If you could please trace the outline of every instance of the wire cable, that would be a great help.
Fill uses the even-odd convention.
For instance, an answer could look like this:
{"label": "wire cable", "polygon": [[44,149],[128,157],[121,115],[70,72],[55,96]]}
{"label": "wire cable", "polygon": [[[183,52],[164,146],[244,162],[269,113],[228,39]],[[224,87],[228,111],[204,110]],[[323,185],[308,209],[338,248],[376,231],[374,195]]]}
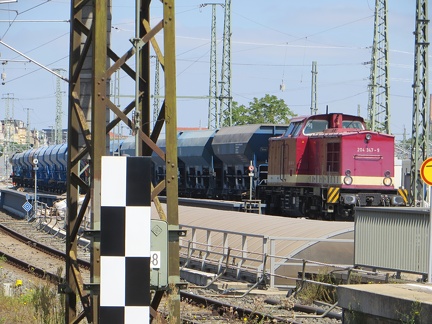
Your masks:
{"label": "wire cable", "polygon": [[22,14],[32,10],[46,4],[47,3],[51,1],[52,0],[47,0],[44,2],[29,8],[21,12],[19,12],[15,10],[12,10],[16,12],[16,16],[14,18],[10,23],[8,27],[5,32],[0,39],[1,40],[5,37],[7,33],[10,29],[13,24],[19,15],[23,15]]}
{"label": "wire cable", "polygon": [[[34,73],[39,71],[43,69],[44,68],[39,68],[30,72],[14,78],[4,83],[9,83],[17,80]],[[47,65],[48,66],[50,66],[58,62],[67,58],[69,58],[69,55],[67,55]]]}

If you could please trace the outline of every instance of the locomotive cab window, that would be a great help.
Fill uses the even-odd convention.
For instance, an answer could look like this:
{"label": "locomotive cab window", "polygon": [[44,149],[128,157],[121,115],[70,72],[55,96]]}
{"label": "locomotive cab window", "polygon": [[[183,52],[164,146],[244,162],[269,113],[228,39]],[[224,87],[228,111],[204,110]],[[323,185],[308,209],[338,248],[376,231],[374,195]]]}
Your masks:
{"label": "locomotive cab window", "polygon": [[322,132],[326,129],[328,128],[328,122],[325,120],[311,120],[309,121],[308,121],[304,129],[304,134],[310,134],[318,132]]}
{"label": "locomotive cab window", "polygon": [[353,121],[347,120],[346,120],[342,122],[343,128],[352,128],[357,129],[364,130],[364,128],[363,124],[359,121],[351,120]]}
{"label": "locomotive cab window", "polygon": [[340,170],[340,143],[328,143],[327,146],[327,171],[330,172],[339,172]]}
{"label": "locomotive cab window", "polygon": [[289,137],[289,136],[293,137],[297,136],[301,128],[301,122],[293,122],[295,123],[291,123],[288,128],[284,135],[284,137]]}

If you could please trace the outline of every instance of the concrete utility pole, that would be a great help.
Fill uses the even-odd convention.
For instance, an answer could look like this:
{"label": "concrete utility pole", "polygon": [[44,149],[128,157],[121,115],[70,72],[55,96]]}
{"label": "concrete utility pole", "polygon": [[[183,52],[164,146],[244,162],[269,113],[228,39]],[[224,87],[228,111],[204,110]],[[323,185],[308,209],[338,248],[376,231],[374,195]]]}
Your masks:
{"label": "concrete utility pole", "polygon": [[430,113],[428,83],[429,81],[428,47],[429,43],[428,38],[428,26],[429,22],[428,15],[428,0],[417,0],[416,5],[415,42],[414,72],[413,95],[412,141],[411,162],[411,172],[410,197],[411,205],[415,206],[424,200],[423,193],[423,187],[424,185],[419,173],[420,167],[423,161],[426,160],[429,154],[428,150],[429,146],[430,128]]}
{"label": "concrete utility pole", "polygon": [[370,63],[371,67],[369,90],[368,117],[371,130],[390,134],[390,116],[389,93],[389,80],[388,57],[389,48],[388,45],[388,37],[387,18],[388,14],[387,5],[387,0],[375,0],[375,7],[374,36],[372,51],[372,55]]}

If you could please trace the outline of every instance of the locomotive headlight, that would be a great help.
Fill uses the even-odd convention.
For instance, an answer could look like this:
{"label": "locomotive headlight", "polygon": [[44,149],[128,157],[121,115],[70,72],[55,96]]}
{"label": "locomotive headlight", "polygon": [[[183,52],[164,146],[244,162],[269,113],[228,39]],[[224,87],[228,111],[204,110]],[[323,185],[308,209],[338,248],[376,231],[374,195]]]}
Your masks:
{"label": "locomotive headlight", "polygon": [[383,184],[386,186],[390,186],[392,183],[392,179],[389,177],[385,177],[383,180]]}
{"label": "locomotive headlight", "polygon": [[353,181],[352,177],[350,176],[345,176],[344,179],[344,183],[347,185],[351,185]]}
{"label": "locomotive headlight", "polygon": [[371,140],[372,136],[369,132],[368,134],[365,135],[365,139],[367,143],[368,142]]}
{"label": "locomotive headlight", "polygon": [[345,171],[345,175],[349,177],[351,176],[351,171],[352,170],[348,169]]}
{"label": "locomotive headlight", "polygon": [[390,177],[390,171],[388,170],[387,169],[384,173],[384,177],[383,182],[385,186],[390,186],[392,183],[392,179]]}

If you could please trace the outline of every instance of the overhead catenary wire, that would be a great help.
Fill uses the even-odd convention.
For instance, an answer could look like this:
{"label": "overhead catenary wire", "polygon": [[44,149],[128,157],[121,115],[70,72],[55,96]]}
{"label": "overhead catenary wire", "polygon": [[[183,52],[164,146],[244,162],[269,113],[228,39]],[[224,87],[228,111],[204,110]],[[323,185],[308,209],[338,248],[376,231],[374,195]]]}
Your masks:
{"label": "overhead catenary wire", "polygon": [[19,12],[17,10],[13,10],[5,9],[8,11],[15,12],[16,14],[15,18],[11,21],[8,27],[5,32],[0,39],[0,40],[4,38],[15,21],[18,16],[23,14],[34,9],[39,7],[51,1],[52,0],[46,0],[45,2],[38,4],[23,11]]}
{"label": "overhead catenary wire", "polygon": [[[367,19],[359,23],[357,22],[372,16],[365,7],[363,11],[351,12],[354,16],[339,16],[346,21],[336,20],[331,20],[323,21],[319,24],[308,24],[308,28],[312,28],[305,32],[306,28],[286,28],[282,23],[270,20],[257,18],[253,15],[248,15],[243,9],[232,12],[236,17],[236,29],[240,21],[242,25],[247,24],[253,28],[258,29],[267,33],[270,37],[254,37],[252,32],[248,38],[242,37],[237,28],[232,38],[233,50],[233,62],[231,63],[234,69],[235,83],[237,89],[236,93],[243,93],[239,98],[242,105],[247,102],[240,98],[247,97],[258,97],[266,91],[265,87],[256,90],[253,85],[248,89],[241,89],[247,82],[237,82],[239,76],[246,79],[243,73],[239,73],[239,67],[244,67],[243,70],[253,70],[249,67],[261,67],[264,72],[252,73],[250,79],[262,80],[272,84],[268,84],[267,90],[271,90],[273,86],[276,89],[281,81],[281,75],[282,73],[286,90],[283,95],[279,91],[273,92],[277,95],[286,97],[287,103],[302,101],[296,98],[298,93],[296,85],[291,84],[295,77],[298,82],[299,76],[297,72],[301,70],[294,67],[309,67],[311,59],[316,59],[307,55],[303,65],[301,59],[296,59],[297,52],[304,52],[297,49],[306,47],[306,54],[310,54],[327,51],[331,54],[341,51],[342,55],[346,54],[346,59],[334,60],[335,64],[330,60],[323,60],[319,57],[316,58],[320,61],[320,69],[326,69],[323,75],[328,72],[330,68],[334,67],[335,73],[342,70],[346,67],[347,70],[352,68],[357,69],[360,60],[354,58],[358,56],[365,55],[366,51],[370,51],[370,46],[361,46],[365,44],[359,41],[343,43],[345,39],[339,38],[340,41],[328,41],[328,37],[332,37],[335,33],[339,34],[346,28],[355,28],[359,25],[363,26],[370,23]],[[184,36],[176,36],[178,42],[182,45],[188,45],[183,47],[179,46],[181,54],[177,53],[178,69],[183,79],[189,78],[191,70],[195,79],[201,78],[206,73],[195,73],[192,69],[195,64],[196,69],[200,68],[202,64],[208,64],[208,58],[200,59],[201,54],[210,43],[210,38],[198,37],[203,33],[198,33],[192,32],[188,34],[179,27],[179,32]],[[28,47],[32,47],[32,42],[29,42],[24,46],[18,43],[8,41],[8,36],[12,37],[16,30],[14,30],[22,27],[19,22],[29,17],[29,19],[43,17],[30,12],[30,15],[25,16],[23,8],[36,3],[41,3],[45,0],[40,0],[36,2],[22,2],[14,7],[17,8],[21,7],[19,15],[15,19],[13,26],[7,35],[7,39],[2,39],[11,45],[16,46],[24,53],[34,58],[47,66],[63,66],[68,57],[63,57],[64,61],[60,61],[60,63],[45,63],[55,61],[55,58],[50,60],[47,56],[41,59],[42,56],[37,56],[53,46],[40,46],[41,50],[34,54],[29,55]],[[11,86],[23,83],[36,77],[42,77],[43,72],[32,64],[21,64],[17,70],[18,64],[10,64],[5,67],[8,73],[8,83],[12,81]],[[177,7],[176,16],[187,17],[197,15],[199,10],[199,5],[181,5]],[[396,41],[391,45],[396,45],[400,50],[391,49],[389,52],[398,53],[401,59],[399,62],[403,63],[407,57],[406,54],[413,55],[409,47],[400,46]],[[284,65],[276,63],[281,63],[281,57],[270,57],[266,60],[265,52],[282,55],[288,51],[288,57]],[[55,7],[55,2],[60,3],[68,2],[65,0],[57,1],[47,1],[48,5],[36,11],[48,11],[46,8]],[[405,77],[404,75],[399,75],[397,81],[406,83],[410,82],[409,77]],[[116,27],[129,29],[122,23],[128,19],[118,20]],[[413,68],[409,64],[398,66],[391,64],[393,67],[406,69]],[[132,6],[118,1],[117,7],[130,7]],[[10,23],[2,23],[0,27],[2,27],[1,35]],[[243,51],[247,55],[251,55],[250,59],[241,59]],[[368,29],[358,29],[358,35],[364,35],[364,31]],[[363,87],[366,82],[366,72],[364,72]],[[345,92],[346,95],[357,92],[356,90]],[[187,41],[192,39],[203,40],[203,42]],[[238,11],[247,18],[246,20],[238,15]],[[15,12],[11,12],[11,22],[14,18]],[[3,58],[8,54],[6,50],[2,52]],[[64,29],[64,23],[60,23],[58,26]],[[309,37],[306,41],[301,41],[300,38]],[[29,28],[38,25],[29,23]],[[329,86],[320,82],[320,87]],[[117,35],[125,35],[122,30]],[[331,97],[338,96],[334,91]],[[51,37],[52,33],[43,36]],[[7,4],[0,7],[8,8]],[[5,13],[2,18],[8,18]],[[327,92],[334,89],[327,88]],[[281,39],[284,41],[278,42],[278,38]],[[356,86],[360,83],[360,77],[357,83]],[[123,74],[121,78],[128,77]],[[178,87],[182,90],[182,84]],[[337,28],[339,24],[343,27]],[[200,45],[195,48],[196,43]],[[39,24],[43,26],[43,21]],[[252,26],[258,22],[257,26]],[[404,51],[407,47],[409,51]],[[349,62],[351,57],[353,62]],[[271,73],[276,76],[271,77]],[[198,89],[198,87],[193,87],[193,89]],[[207,44],[201,44],[207,41]],[[208,52],[202,55],[206,56]],[[283,67],[283,73],[280,72]],[[253,69],[254,72],[259,69]],[[19,77],[18,74],[24,74]],[[398,85],[404,85],[399,82]],[[44,17],[50,18],[49,15]],[[267,66],[268,70],[264,71]],[[42,90],[41,93],[47,92]],[[37,45],[33,42],[33,46]],[[277,48],[281,48],[280,52]],[[10,5],[11,8],[15,5]],[[52,52],[53,56],[56,53]],[[60,41],[63,43],[64,39]],[[248,91],[250,95],[246,94]],[[256,52],[257,54],[252,57]],[[186,67],[185,71],[182,70]]]}
{"label": "overhead catenary wire", "polygon": [[67,82],[69,82],[69,80],[61,75],[52,70],[38,62],[32,59],[23,53],[22,53],[4,42],[0,40],[0,44],[15,52],[21,56],[22,56],[38,66],[43,69],[55,75],[61,79]]}

